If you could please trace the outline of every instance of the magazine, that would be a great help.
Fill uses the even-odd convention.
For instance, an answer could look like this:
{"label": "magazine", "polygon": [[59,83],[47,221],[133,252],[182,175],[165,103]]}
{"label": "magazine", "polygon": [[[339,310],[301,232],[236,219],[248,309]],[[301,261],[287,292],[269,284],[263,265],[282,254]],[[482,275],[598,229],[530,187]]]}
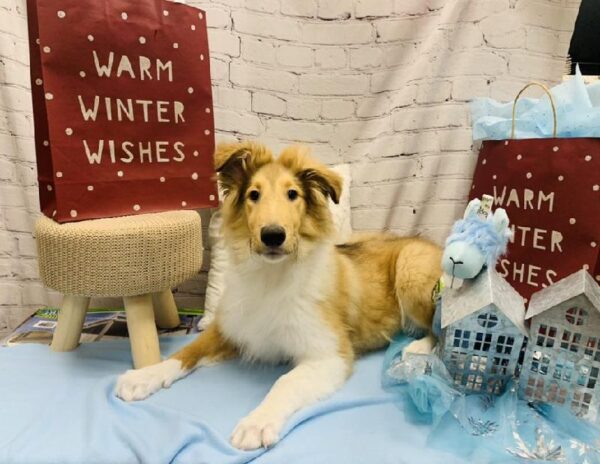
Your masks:
{"label": "magazine", "polygon": [[[80,339],[81,343],[95,342],[101,340],[120,339],[128,337],[125,309],[116,309],[96,308],[90,309],[86,314]],[[7,337],[1,342],[1,346],[8,346],[27,343],[33,343],[50,344],[57,324],[59,308],[42,308],[37,311],[20,325]],[[172,329],[158,329],[159,336],[168,336],[198,333],[197,324],[205,311],[201,309],[178,309],[181,322],[179,326]]]}

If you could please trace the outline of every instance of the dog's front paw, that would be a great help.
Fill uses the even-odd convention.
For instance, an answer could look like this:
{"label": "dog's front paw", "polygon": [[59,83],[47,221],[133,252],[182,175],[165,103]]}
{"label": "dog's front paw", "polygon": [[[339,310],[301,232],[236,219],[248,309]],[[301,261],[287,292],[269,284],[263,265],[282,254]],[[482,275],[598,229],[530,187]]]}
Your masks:
{"label": "dog's front paw", "polygon": [[174,381],[183,376],[183,371],[181,368],[181,361],[171,359],[162,362],[158,364],[135,370],[128,370],[118,378],[115,389],[115,395],[125,401],[136,401],[145,399],[163,387],[169,387]]}
{"label": "dog's front paw", "polygon": [[403,354],[403,359],[406,359],[406,356],[410,354],[431,354],[435,346],[435,339],[431,336],[426,336],[426,337],[416,340],[412,342],[404,349]]}
{"label": "dog's front paw", "polygon": [[236,448],[243,450],[254,450],[263,447],[267,448],[272,446],[279,441],[279,435],[283,424],[265,415],[252,413],[239,422],[232,434],[231,439],[231,444]]}

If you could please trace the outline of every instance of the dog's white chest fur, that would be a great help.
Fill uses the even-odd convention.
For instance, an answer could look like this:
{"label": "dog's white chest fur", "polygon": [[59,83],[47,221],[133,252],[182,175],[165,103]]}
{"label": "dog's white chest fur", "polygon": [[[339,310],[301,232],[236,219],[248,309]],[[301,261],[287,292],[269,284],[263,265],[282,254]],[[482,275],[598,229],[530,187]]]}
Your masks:
{"label": "dog's white chest fur", "polygon": [[272,362],[307,359],[316,355],[335,354],[338,348],[337,338],[323,318],[318,305],[325,297],[324,292],[331,287],[330,281],[334,278],[333,251],[329,245],[318,248],[299,261],[287,260],[281,263],[272,264],[257,260],[231,267],[226,278],[226,289],[220,302],[219,315],[219,324],[223,334],[240,348],[243,356],[248,359]]}

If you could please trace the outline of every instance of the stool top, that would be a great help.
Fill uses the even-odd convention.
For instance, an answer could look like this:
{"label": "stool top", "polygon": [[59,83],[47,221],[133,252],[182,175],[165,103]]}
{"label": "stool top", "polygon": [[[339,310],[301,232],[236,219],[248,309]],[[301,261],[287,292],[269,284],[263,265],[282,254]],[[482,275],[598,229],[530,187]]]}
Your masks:
{"label": "stool top", "polygon": [[60,224],[46,217],[40,217],[36,224],[36,236],[38,248],[40,275],[44,284],[65,294],[88,296],[130,296],[158,291],[173,287],[192,277],[199,271],[202,261],[201,217],[194,211],[170,211],[159,213],[91,220]]}

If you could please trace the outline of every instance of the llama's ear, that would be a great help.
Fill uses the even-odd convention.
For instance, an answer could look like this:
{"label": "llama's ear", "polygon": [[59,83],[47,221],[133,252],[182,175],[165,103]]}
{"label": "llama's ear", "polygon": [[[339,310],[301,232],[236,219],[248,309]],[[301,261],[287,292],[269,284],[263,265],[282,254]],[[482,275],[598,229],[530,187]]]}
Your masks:
{"label": "llama's ear", "polygon": [[508,229],[509,223],[509,219],[505,209],[499,208],[494,211],[493,215],[493,219],[492,219],[494,227],[498,233],[502,235]]}
{"label": "llama's ear", "polygon": [[479,199],[472,199],[468,204],[463,217],[465,219],[469,217],[475,217],[480,206],[481,202]]}

